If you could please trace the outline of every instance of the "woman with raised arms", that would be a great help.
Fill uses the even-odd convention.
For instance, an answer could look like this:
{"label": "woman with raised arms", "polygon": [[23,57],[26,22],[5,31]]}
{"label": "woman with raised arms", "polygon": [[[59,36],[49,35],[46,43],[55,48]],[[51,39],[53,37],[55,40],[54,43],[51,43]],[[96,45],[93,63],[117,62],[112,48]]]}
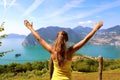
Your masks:
{"label": "woman with raised arms", "polygon": [[39,42],[51,55],[51,57],[53,61],[54,69],[53,73],[52,78],[51,80],[71,80],[71,66],[72,58],[73,54],[87,43],[92,37],[96,32],[98,30],[102,27],[100,26],[103,26],[103,22],[101,21],[95,24],[94,27],[91,32],[87,35],[86,35],[84,39],[73,45],[68,48],[67,47],[67,43],[69,39],[68,36],[67,32],[63,31],[58,32],[56,39],[53,45],[49,45],[34,29],[33,26],[34,25],[27,20],[24,20],[24,22],[25,26],[29,29],[34,36]]}

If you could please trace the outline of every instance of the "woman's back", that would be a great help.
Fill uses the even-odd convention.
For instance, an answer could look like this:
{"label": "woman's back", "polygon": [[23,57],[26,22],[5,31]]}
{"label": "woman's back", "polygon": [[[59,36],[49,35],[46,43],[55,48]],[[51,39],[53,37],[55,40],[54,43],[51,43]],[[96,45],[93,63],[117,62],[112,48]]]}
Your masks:
{"label": "woman's back", "polygon": [[53,60],[54,68],[53,77],[52,75],[52,80],[71,80],[71,60],[65,60],[65,62],[64,66],[60,67],[58,64],[57,60]]}

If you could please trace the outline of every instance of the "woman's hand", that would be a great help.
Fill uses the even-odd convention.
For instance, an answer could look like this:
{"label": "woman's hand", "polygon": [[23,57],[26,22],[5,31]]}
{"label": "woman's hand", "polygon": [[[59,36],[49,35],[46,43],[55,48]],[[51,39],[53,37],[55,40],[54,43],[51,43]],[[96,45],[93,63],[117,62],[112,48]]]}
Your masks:
{"label": "woman's hand", "polygon": [[29,29],[31,29],[33,25],[33,23],[31,23],[27,20],[24,20],[24,25]]}
{"label": "woman's hand", "polygon": [[99,23],[94,24],[94,30],[96,30],[96,31],[100,29],[103,25],[103,22],[101,21],[97,22]]}

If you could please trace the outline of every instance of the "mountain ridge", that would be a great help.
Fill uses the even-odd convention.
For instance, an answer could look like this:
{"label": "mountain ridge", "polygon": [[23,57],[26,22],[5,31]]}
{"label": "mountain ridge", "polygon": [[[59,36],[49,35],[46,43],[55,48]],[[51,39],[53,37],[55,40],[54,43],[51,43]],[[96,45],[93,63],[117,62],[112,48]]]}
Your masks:
{"label": "mountain ridge", "polygon": [[[43,38],[44,39],[48,42],[51,43],[53,43],[56,37],[57,33],[58,32],[62,30],[66,31],[67,32],[69,37],[69,41],[72,43],[75,43],[83,39],[92,29],[93,28],[86,27],[78,26],[72,29],[70,28],[64,28],[57,26],[50,26],[45,28],[41,28],[37,30],[36,30]],[[98,31],[96,33],[92,39],[87,43],[90,43],[96,45],[105,45],[103,44],[111,45],[120,46],[120,30],[119,32],[120,28],[120,25],[116,25],[116,26],[111,27],[107,29],[101,29]],[[30,33],[24,40],[22,44],[22,45],[26,46],[31,45],[39,45],[38,41],[34,38],[34,36]]]}

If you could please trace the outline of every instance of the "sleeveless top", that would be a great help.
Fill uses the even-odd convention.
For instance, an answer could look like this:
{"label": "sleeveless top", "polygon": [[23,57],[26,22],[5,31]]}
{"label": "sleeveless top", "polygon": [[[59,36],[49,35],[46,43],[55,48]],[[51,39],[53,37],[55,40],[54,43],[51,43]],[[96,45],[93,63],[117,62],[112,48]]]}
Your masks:
{"label": "sleeveless top", "polygon": [[71,80],[71,64],[72,60],[65,60],[65,63],[63,67],[59,67],[58,62],[55,60],[53,60],[54,67],[53,76],[52,74],[52,79],[50,80]]}

